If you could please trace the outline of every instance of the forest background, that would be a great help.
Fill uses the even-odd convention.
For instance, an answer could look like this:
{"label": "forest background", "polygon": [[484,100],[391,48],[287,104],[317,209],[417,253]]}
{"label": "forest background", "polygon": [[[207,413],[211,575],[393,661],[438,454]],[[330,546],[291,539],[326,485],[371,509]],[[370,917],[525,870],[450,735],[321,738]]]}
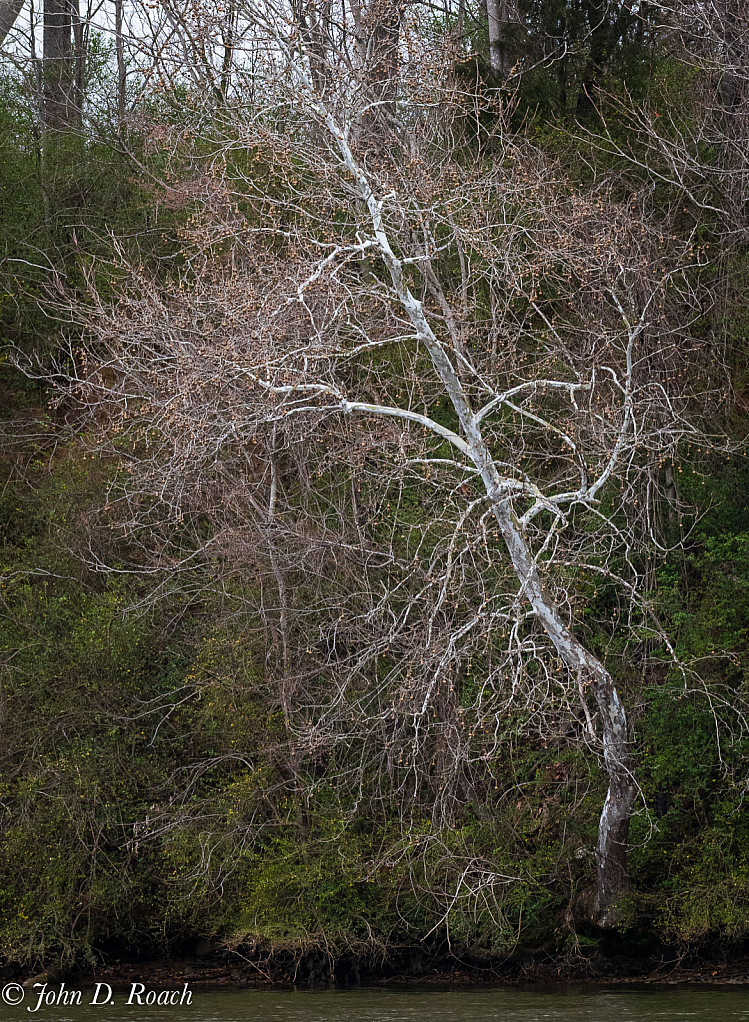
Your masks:
{"label": "forest background", "polygon": [[41,9],[2,0],[0,331],[3,343],[0,814],[0,954],[24,966],[191,952],[201,945],[344,977],[453,959],[480,967],[527,955],[590,963],[603,951],[637,955],[741,952],[749,935],[747,652],[749,617],[746,334],[749,149],[749,12],[742,0],[689,5],[582,0],[436,3],[142,4],[46,0]]}

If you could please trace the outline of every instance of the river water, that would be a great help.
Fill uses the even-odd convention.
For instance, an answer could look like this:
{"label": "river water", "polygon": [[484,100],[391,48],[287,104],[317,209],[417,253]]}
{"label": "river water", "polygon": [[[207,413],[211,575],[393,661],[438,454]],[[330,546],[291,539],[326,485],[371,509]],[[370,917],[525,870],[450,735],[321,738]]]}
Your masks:
{"label": "river water", "polygon": [[[490,989],[444,992],[396,992],[366,989],[346,992],[288,992],[191,990],[191,1004],[172,1003],[148,1005],[130,997],[130,990],[114,990],[111,1003],[91,1004],[93,990],[82,989],[80,1006],[62,1003],[72,999],[66,986],[61,997],[59,984],[48,988],[40,1002],[39,991],[25,991],[23,1001],[12,1006],[7,1002],[20,999],[18,989],[6,984],[1,991],[0,1019],[4,1022],[18,1022],[22,1019],[42,1019],[46,1022],[255,1022],[543,1022],[749,1022],[749,987],[695,989],[633,988]],[[98,998],[106,1002],[109,993],[103,989]],[[180,985],[179,998],[186,1000]]]}

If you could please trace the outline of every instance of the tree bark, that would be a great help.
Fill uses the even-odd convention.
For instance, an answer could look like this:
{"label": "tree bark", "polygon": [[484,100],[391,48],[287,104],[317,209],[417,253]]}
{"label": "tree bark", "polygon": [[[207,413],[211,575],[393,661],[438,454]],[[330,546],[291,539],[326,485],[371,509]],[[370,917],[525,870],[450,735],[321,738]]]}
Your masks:
{"label": "tree bark", "polygon": [[[227,5],[224,14],[225,22],[222,31],[222,40],[223,52],[221,72],[221,93],[225,103],[227,99],[231,83],[235,51],[237,31],[237,13],[236,6],[233,2]],[[123,0],[116,0],[120,6]],[[124,97],[124,84],[121,91]],[[124,99],[123,100],[123,117],[124,115]]]}
{"label": "tree bark", "polygon": [[329,85],[330,73],[330,66],[326,58],[328,50],[332,0],[317,0],[313,3],[308,0],[295,0],[294,9],[303,39],[309,55],[313,83],[318,94],[323,95]]}
{"label": "tree bark", "polygon": [[2,46],[7,36],[15,23],[25,0],[0,0],[0,46]]}
{"label": "tree bark", "polygon": [[71,101],[69,105],[69,125],[78,129],[82,128],[85,85],[88,27],[82,20],[80,14],[80,0],[70,0],[74,53],[73,67],[74,73],[74,87],[71,91]]}
{"label": "tree bark", "polygon": [[387,120],[394,118],[396,111],[398,64],[398,48],[404,4],[398,0],[381,0],[372,4],[370,15],[370,46],[372,58],[370,77],[371,87],[382,114]]}
{"label": "tree bark", "polygon": [[72,52],[72,25],[73,5],[71,0],[44,0],[43,53],[43,114],[45,123],[49,128],[64,129],[69,127],[72,113],[74,84]]}
{"label": "tree bark", "polygon": [[[537,571],[536,564],[516,519],[507,504],[494,500],[494,510],[516,574],[535,613],[567,667],[580,678],[583,686],[587,683],[591,686],[599,712],[605,769],[610,782],[600,819],[596,849],[597,890],[593,921],[605,929],[617,924],[620,915],[615,904],[628,887],[627,842],[629,826],[637,791],[629,747],[626,715],[613,680],[601,661],[583,646],[562,619],[557,608],[545,592]],[[493,484],[491,471],[485,481],[488,493]]]}
{"label": "tree bark", "polygon": [[508,60],[506,52],[506,27],[509,21],[509,15],[506,0],[486,0],[486,7],[489,41],[490,65],[493,71],[500,75],[505,75],[508,70]]}
{"label": "tree bark", "polygon": [[500,496],[500,478],[478,429],[467,415],[468,405],[456,392],[457,377],[452,381],[446,372],[443,378],[467,436],[472,457],[481,474],[516,575],[534,612],[568,669],[581,680],[581,686],[590,685],[599,711],[604,762],[609,781],[608,789],[600,820],[595,854],[597,878],[597,890],[592,921],[603,929],[615,926],[621,917],[616,903],[629,886],[627,863],[627,842],[630,820],[637,793],[629,747],[626,715],[612,677],[600,660],[582,645],[562,618],[558,608],[544,589],[535,561],[520,524],[507,499]]}
{"label": "tree bark", "polygon": [[391,128],[395,120],[398,88],[399,48],[400,32],[406,0],[372,0],[366,5],[356,0],[351,0],[351,8],[355,24],[356,42],[365,75],[366,90],[368,105],[362,116],[360,135],[369,156],[387,157],[392,150]]}
{"label": "tree bark", "polygon": [[117,112],[119,131],[123,130],[126,111],[126,81],[127,73],[125,60],[123,30],[123,0],[115,0],[115,42],[117,66]]}
{"label": "tree bark", "polygon": [[[329,113],[326,119],[369,212],[379,250],[399,299],[419,339],[424,345],[457,415],[465,440],[453,434],[453,440],[479,471],[521,589],[562,660],[584,688],[585,683],[591,686],[599,711],[604,764],[609,780],[608,790],[600,820],[596,850],[597,890],[592,921],[603,928],[615,927],[620,917],[616,903],[628,886],[627,857],[627,836],[637,790],[629,747],[626,715],[611,675],[600,660],[582,645],[564,621],[557,605],[544,588],[523,526],[512,508],[511,498],[484,438],[463,386],[446,351],[435,335],[424,313],[422,304],[411,292],[405,280],[403,264],[392,249],[382,216],[382,206],[373,192],[366,174],[358,164]],[[604,474],[590,493],[598,492],[605,479]],[[630,337],[629,362],[634,336]]]}
{"label": "tree bark", "polygon": [[468,437],[473,460],[480,471],[516,575],[533,610],[567,668],[580,679],[582,689],[587,684],[591,687],[599,712],[604,762],[609,784],[600,820],[595,854],[597,878],[597,890],[592,921],[603,929],[617,925],[620,917],[616,903],[628,887],[627,844],[629,825],[637,791],[629,747],[626,715],[612,677],[600,660],[583,646],[563,619],[558,608],[542,584],[535,561],[520,524],[507,499],[500,496],[500,482],[497,471],[478,430],[464,415],[454,397],[455,384],[451,380],[448,391]]}

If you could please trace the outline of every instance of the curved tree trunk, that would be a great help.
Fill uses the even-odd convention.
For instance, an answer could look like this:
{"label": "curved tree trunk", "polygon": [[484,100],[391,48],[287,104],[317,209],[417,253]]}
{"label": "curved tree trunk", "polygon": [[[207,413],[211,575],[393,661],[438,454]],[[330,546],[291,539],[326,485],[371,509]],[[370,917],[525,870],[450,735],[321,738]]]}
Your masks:
{"label": "curved tree trunk", "polygon": [[0,46],[2,46],[8,34],[15,23],[25,0],[0,0]]}
{"label": "curved tree trunk", "polygon": [[[592,921],[605,928],[616,925],[619,917],[615,903],[628,887],[627,840],[630,820],[637,793],[629,747],[626,715],[611,675],[600,660],[583,646],[563,619],[556,603],[544,587],[523,526],[514,511],[500,474],[484,439],[461,382],[449,358],[427,321],[421,304],[404,284],[402,265],[387,243],[386,235],[380,230],[378,238],[383,256],[400,299],[442,382],[458,417],[466,442],[466,452],[479,471],[521,589],[564,663],[578,679],[582,690],[587,683],[592,689],[599,711],[604,763],[609,780],[609,787],[600,820],[596,849],[597,891]],[[376,231],[382,223],[377,212],[374,217]]]}
{"label": "curved tree trunk", "polygon": [[605,670],[595,683],[594,692],[601,716],[605,763],[609,778],[609,787],[600,820],[596,847],[597,895],[594,911],[594,922],[603,927],[615,926],[621,916],[615,903],[629,885],[627,862],[627,842],[630,820],[637,792],[627,740],[627,723],[625,713],[612,679]]}
{"label": "curved tree trunk", "polygon": [[[326,125],[367,209],[377,247],[390,277],[394,291],[413,328],[416,339],[423,344],[460,422],[462,437],[432,422],[429,428],[448,439],[478,469],[494,515],[506,545],[515,576],[520,584],[519,596],[525,597],[565,665],[579,683],[584,703],[584,685],[590,685],[598,707],[605,769],[610,783],[600,819],[596,849],[597,893],[592,921],[605,928],[618,923],[617,901],[628,887],[626,840],[637,791],[629,748],[626,716],[613,680],[603,663],[583,646],[566,623],[555,600],[544,588],[525,528],[512,507],[515,479],[503,479],[483,436],[480,417],[474,413],[467,394],[447,352],[431,328],[422,304],[412,293],[406,281],[403,264],[392,247],[382,211],[383,206],[332,114],[321,104],[304,69],[294,69],[316,115]],[[587,491],[587,498],[593,499],[613,470],[630,423],[628,381],[622,427],[607,468]],[[338,396],[343,412],[358,410],[376,412],[381,406],[349,401]],[[632,365],[632,346],[642,327],[629,330],[628,375]],[[393,410],[382,408],[383,414],[392,414]]]}
{"label": "curved tree trunk", "polygon": [[555,601],[544,587],[524,527],[513,510],[510,497],[484,438],[463,386],[444,348],[438,340],[424,314],[422,303],[415,298],[405,283],[402,264],[390,247],[376,200],[362,171],[357,168],[349,151],[352,166],[358,173],[362,195],[370,209],[381,252],[400,300],[420,340],[425,344],[436,372],[443,384],[459,420],[465,440],[465,452],[479,471],[521,589],[561,658],[583,689],[586,684],[591,686],[599,711],[604,764],[610,782],[600,820],[596,849],[597,891],[592,921],[604,928],[615,926],[619,918],[616,902],[628,886],[626,837],[637,792],[629,748],[626,716],[612,677],[600,660],[583,646],[565,622]]}
{"label": "curved tree trunk", "polygon": [[600,820],[595,854],[597,877],[597,889],[592,922],[604,928],[609,928],[617,924],[620,916],[615,903],[628,888],[627,841],[629,826],[637,791],[629,747],[626,715],[612,677],[600,660],[582,645],[561,617],[558,608],[543,587],[536,564],[519,523],[506,500],[496,499],[496,470],[491,462],[481,473],[494,507],[494,513],[508,549],[514,570],[535,613],[568,669],[580,679],[581,686],[590,685],[599,711],[604,762],[609,781],[608,789]]}

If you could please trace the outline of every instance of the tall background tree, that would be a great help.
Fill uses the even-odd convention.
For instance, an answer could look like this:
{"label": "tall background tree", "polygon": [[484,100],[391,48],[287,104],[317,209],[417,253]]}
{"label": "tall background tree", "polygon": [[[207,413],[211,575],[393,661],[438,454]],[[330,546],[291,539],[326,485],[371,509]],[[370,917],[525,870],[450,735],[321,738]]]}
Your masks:
{"label": "tall background tree", "polygon": [[0,3],[0,45],[2,45],[14,25],[23,6],[24,0],[3,0]]}

